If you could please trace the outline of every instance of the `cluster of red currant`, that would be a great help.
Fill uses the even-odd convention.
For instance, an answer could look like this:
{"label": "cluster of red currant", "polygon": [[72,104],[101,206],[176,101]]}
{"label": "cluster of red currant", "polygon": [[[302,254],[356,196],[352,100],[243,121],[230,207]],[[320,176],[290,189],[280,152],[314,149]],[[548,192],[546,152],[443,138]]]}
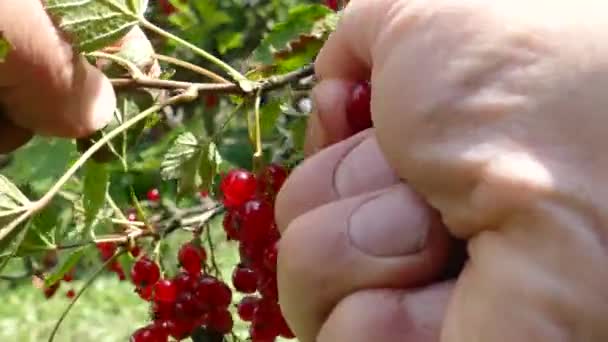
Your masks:
{"label": "cluster of red currant", "polygon": [[276,337],[293,338],[295,337],[283,317],[278,302],[277,275],[277,246],[280,236],[274,220],[274,204],[276,196],[287,176],[287,170],[276,164],[271,164],[257,177],[246,170],[233,170],[224,177],[221,186],[224,197],[224,205],[227,210],[224,220],[224,228],[229,239],[238,241],[241,261],[233,271],[233,285],[237,291],[247,294],[238,305],[238,314],[241,319],[250,323],[250,334],[252,341],[274,341]]}
{"label": "cluster of red currant", "polygon": [[[293,334],[282,316],[278,301],[276,270],[277,258],[277,245],[280,235],[274,221],[274,205],[275,197],[287,176],[287,170],[279,165],[271,164],[256,177],[253,173],[239,169],[228,172],[222,179],[220,186],[223,196],[222,200],[226,211],[223,225],[228,239],[238,241],[241,260],[234,270],[232,280],[234,289],[247,295],[237,305],[238,316],[244,321],[251,322],[250,337],[253,342],[271,342],[278,337],[293,338]],[[201,328],[210,333],[224,335],[232,331],[234,322],[229,309],[233,299],[232,289],[222,280],[205,273],[204,267],[208,254],[196,238],[180,247],[178,260],[182,270],[172,278],[162,277],[159,265],[145,255],[138,258],[132,267],[130,276],[140,297],[152,304],[152,323],[135,331],[131,338],[131,342],[166,342],[170,336],[178,340],[188,337],[197,329]],[[115,245],[102,245],[102,258],[108,259],[115,251]],[[148,200],[158,200],[157,194],[148,193]]]}
{"label": "cluster of red currant", "polygon": [[[62,279],[49,286],[43,286],[43,292],[44,296],[48,299],[52,298],[57,292],[61,285],[62,281],[68,283],[72,282],[73,278],[74,268],[64,275]],[[76,293],[73,289],[69,289],[66,293],[66,297],[70,299],[74,298]]]}

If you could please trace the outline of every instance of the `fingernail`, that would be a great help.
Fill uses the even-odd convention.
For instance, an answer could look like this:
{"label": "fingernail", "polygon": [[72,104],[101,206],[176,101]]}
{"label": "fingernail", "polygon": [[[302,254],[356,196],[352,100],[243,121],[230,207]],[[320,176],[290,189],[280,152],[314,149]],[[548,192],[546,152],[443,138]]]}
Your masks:
{"label": "fingernail", "polygon": [[326,135],[322,124],[319,117],[318,107],[315,104],[313,95],[313,110],[309,117],[307,125],[305,142],[304,151],[307,156],[314,154],[323,148],[326,144]]}
{"label": "fingernail", "polygon": [[350,219],[349,233],[352,244],[363,252],[369,255],[383,257],[402,256],[416,254],[424,248],[432,220],[430,211],[425,208],[421,202],[413,192],[407,190],[404,186],[400,185],[378,195],[363,203],[352,215]]}
{"label": "fingernail", "polygon": [[109,80],[104,78],[100,82],[99,90],[98,91],[91,107],[92,112],[91,115],[91,129],[95,131],[103,128],[108,125],[113,118],[116,105],[116,99],[114,90]]}

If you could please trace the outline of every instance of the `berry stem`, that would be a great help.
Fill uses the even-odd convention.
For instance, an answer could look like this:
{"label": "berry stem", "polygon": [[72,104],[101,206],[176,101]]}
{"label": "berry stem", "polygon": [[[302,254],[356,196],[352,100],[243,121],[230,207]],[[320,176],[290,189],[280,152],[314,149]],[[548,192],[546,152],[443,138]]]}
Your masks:
{"label": "berry stem", "polygon": [[120,256],[126,252],[126,250],[120,250],[106,261],[92,274],[66,308],[61,315],[59,319],[55,325],[49,337],[48,342],[53,342],[57,332],[62,323],[71,309],[81,296],[93,283],[99,275],[101,275],[104,270]]}
{"label": "berry stem", "polygon": [[261,125],[260,111],[261,101],[261,90],[258,90],[255,100],[254,107],[254,135],[254,141],[255,151],[253,155],[253,171],[256,175],[263,167],[263,152],[262,148]]}

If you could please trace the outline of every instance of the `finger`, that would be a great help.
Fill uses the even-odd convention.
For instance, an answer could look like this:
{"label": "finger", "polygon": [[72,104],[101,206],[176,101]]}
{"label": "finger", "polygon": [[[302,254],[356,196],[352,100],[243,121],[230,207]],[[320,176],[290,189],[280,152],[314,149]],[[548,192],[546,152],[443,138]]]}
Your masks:
{"label": "finger", "polygon": [[384,158],[379,148],[372,130],[368,130],[333,146],[304,161],[300,166],[293,171],[277,196],[275,215],[279,229],[283,230],[297,217],[313,209],[336,200],[378,190],[399,183],[398,179]]}
{"label": "finger", "polygon": [[312,93],[313,105],[313,111],[309,119],[305,144],[305,154],[309,156],[330,145],[343,140],[352,135],[351,129],[346,119],[345,100],[349,97],[353,82],[344,80],[332,79],[317,83]]}
{"label": "finger", "polygon": [[426,206],[420,198],[405,185],[399,184],[381,191],[337,201],[318,208],[299,217],[291,223],[284,233],[279,247],[278,278],[281,307],[292,329],[303,342],[313,341],[331,309],[342,298],[358,290],[372,288],[402,288],[422,285],[440,274],[445,264],[449,250],[449,238],[436,213]]}
{"label": "finger", "polygon": [[344,11],[339,24],[322,48],[315,62],[315,71],[320,80],[331,79],[357,80],[369,79],[373,63],[372,46],[377,43],[378,34],[386,24],[384,20],[386,13],[396,1],[390,0],[356,0],[350,2]]}
{"label": "finger", "polygon": [[321,342],[359,342],[382,341],[417,342],[438,342],[447,305],[454,286],[453,282],[445,282],[418,289],[398,290],[385,289],[359,291],[345,298],[334,308],[322,328],[316,341]]}
{"label": "finger", "polygon": [[9,120],[0,112],[0,154],[4,154],[12,151],[20,147],[26,143],[30,140],[32,136],[32,132],[26,129],[17,126]]}
{"label": "finger", "polygon": [[40,0],[24,0],[20,1],[0,1],[0,12],[3,16],[0,29],[13,48],[4,62],[0,64],[0,100],[6,107],[11,120],[20,126],[41,134],[68,137],[83,137],[105,126],[112,117],[116,101],[112,86],[107,78],[98,70],[89,64],[84,57],[75,53],[68,43],[56,29],[44,10]]}

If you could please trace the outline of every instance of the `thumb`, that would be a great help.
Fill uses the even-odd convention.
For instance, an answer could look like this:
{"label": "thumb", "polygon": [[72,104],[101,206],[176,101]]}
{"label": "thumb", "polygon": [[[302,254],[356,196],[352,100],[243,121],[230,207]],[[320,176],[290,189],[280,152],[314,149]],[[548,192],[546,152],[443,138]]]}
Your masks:
{"label": "thumb", "polygon": [[101,72],[87,62],[85,58],[73,51],[69,43],[55,27],[44,9],[40,0],[0,1],[0,11],[3,17],[0,28],[4,38],[11,44],[12,48],[4,62],[0,64],[0,101],[8,118],[20,127],[45,135],[52,135],[64,137],[80,137],[85,136],[105,126],[112,117],[116,101],[111,83]]}

